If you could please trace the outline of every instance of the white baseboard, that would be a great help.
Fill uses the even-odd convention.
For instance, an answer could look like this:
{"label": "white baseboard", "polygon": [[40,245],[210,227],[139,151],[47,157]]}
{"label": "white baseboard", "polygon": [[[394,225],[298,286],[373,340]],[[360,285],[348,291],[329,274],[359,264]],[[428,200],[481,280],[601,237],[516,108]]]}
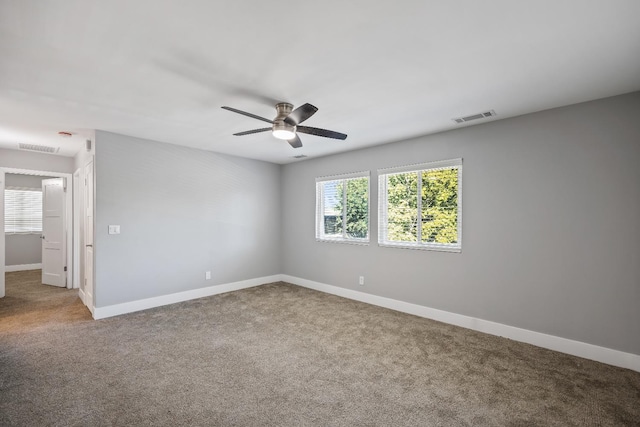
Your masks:
{"label": "white baseboard", "polygon": [[633,354],[546,334],[485,320],[418,305],[349,289],[342,288],[287,275],[282,275],[280,280],[300,286],[358,301],[399,311],[478,331],[489,334],[499,336],[568,354],[640,372],[640,355]]}
{"label": "white baseboard", "polygon": [[219,294],[257,286],[268,283],[282,281],[282,275],[273,275],[264,277],[224,284],[217,285],[181,292],[118,304],[102,307],[95,307],[93,311],[93,318],[97,320],[119,315],[190,300]]}
{"label": "white baseboard", "polygon": [[5,268],[5,272],[25,271],[30,270],[35,270],[43,268],[41,263],[36,263],[38,264],[32,264],[10,265],[6,265]]}
{"label": "white baseboard", "polygon": [[[207,287],[103,307],[96,307],[92,310],[93,316],[96,320],[185,301],[257,286],[268,283],[281,281],[350,299],[458,326],[493,335],[499,336],[568,354],[640,372],[640,355],[629,353],[507,325],[419,305],[313,281],[292,276],[280,274]],[[84,303],[84,293],[79,289],[79,294]]]}
{"label": "white baseboard", "polygon": [[78,295],[83,304],[86,306],[85,298],[85,294],[83,290],[81,289],[78,290]]}

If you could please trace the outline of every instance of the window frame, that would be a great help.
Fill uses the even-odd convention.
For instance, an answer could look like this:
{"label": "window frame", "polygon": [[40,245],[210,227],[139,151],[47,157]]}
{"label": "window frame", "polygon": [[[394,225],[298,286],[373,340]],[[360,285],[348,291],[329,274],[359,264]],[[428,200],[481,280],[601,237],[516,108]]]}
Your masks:
{"label": "window frame", "polygon": [[[331,242],[364,245],[369,245],[371,232],[371,175],[370,171],[357,172],[344,174],[320,177],[316,177],[316,216],[315,233],[316,241],[323,242]],[[342,236],[329,236],[324,234],[324,188],[323,183],[331,181],[341,181],[346,190],[346,182],[349,180],[358,179],[360,178],[367,178],[367,238],[362,238],[348,237],[346,229],[346,218],[347,210],[346,201],[347,195],[345,190],[343,193],[343,209],[342,216],[344,226]]]}
{"label": "window frame", "polygon": [[[378,242],[379,246],[385,247],[452,252],[456,252],[460,253],[462,250],[462,158],[424,163],[381,169],[377,169],[378,185]],[[389,175],[408,173],[418,173],[418,178],[417,204],[418,218],[421,218],[421,199],[418,195],[421,194],[421,176],[423,172],[443,169],[457,169],[458,173],[457,198],[457,243],[450,243],[418,242],[396,241],[391,241],[387,239],[388,224],[388,195],[387,188]],[[422,221],[418,221],[418,227],[420,231],[422,227]]]}
{"label": "window frame", "polygon": [[[42,190],[37,188],[24,187],[6,186],[4,192],[4,206],[5,212],[4,216],[3,231],[6,235],[27,235],[31,234],[38,235],[42,235],[43,219],[41,215],[40,220],[40,229],[31,229],[27,231],[17,231],[15,226],[19,223],[14,220],[13,228],[8,231],[7,229],[7,225],[11,218],[8,211],[10,206],[13,208],[12,204],[7,203],[7,198],[14,192],[30,192],[40,194],[39,206],[37,208],[42,215]],[[23,220],[20,223],[24,229],[24,225],[28,222]]]}

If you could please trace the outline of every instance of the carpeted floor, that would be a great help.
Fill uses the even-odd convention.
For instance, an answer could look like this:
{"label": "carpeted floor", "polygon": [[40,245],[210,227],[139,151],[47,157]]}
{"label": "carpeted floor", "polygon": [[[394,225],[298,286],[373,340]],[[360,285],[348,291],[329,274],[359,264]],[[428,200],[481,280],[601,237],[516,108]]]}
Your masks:
{"label": "carpeted floor", "polygon": [[0,299],[0,338],[7,334],[26,333],[35,331],[42,328],[46,329],[56,326],[67,326],[82,321],[92,321],[91,314],[78,297],[78,291],[41,284],[41,270],[32,270],[6,273],[5,279],[6,285],[4,298]]}
{"label": "carpeted floor", "polygon": [[0,301],[0,425],[5,426],[464,426],[611,426],[640,425],[640,373],[594,362],[286,284],[276,283],[94,322],[73,291],[41,287],[31,272],[7,273],[7,297]]}

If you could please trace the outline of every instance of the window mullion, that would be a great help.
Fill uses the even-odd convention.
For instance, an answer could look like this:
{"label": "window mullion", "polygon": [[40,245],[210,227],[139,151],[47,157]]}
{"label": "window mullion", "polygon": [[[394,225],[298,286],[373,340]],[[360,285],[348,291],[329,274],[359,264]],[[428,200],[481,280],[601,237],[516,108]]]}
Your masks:
{"label": "window mullion", "polygon": [[378,243],[387,243],[387,233],[386,231],[388,227],[387,218],[386,212],[388,208],[388,202],[387,187],[386,183],[388,179],[388,175],[378,175]]}

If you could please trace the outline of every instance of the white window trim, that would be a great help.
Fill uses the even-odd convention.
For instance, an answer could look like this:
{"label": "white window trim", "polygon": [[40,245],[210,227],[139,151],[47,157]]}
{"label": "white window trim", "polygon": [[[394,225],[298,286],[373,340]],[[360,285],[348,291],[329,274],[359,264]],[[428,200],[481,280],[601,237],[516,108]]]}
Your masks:
{"label": "white window trim", "polygon": [[[316,227],[315,234],[317,242],[326,242],[341,243],[361,245],[368,245],[370,241],[370,237],[371,229],[370,225],[371,219],[371,203],[370,192],[371,180],[369,171],[358,172],[320,177],[316,177]],[[367,198],[368,202],[367,209],[367,238],[355,238],[346,236],[346,226],[342,237],[330,236],[324,236],[324,223],[323,225],[324,207],[324,202],[323,183],[329,181],[356,179],[359,178],[367,178]],[[343,213],[343,224],[346,224],[346,209]],[[346,191],[342,196],[346,199]],[[342,206],[346,206],[345,202]]]}
{"label": "white window trim", "polygon": [[[451,252],[461,252],[462,248],[462,158],[455,159],[386,168],[377,170],[378,180],[378,246],[399,248]],[[454,167],[458,169],[458,177],[457,230],[458,238],[457,243],[453,244],[432,243],[418,242],[395,242],[386,240],[387,212],[387,176],[400,173],[417,172],[427,170],[449,169]],[[420,213],[420,198],[418,198],[418,210]]]}

